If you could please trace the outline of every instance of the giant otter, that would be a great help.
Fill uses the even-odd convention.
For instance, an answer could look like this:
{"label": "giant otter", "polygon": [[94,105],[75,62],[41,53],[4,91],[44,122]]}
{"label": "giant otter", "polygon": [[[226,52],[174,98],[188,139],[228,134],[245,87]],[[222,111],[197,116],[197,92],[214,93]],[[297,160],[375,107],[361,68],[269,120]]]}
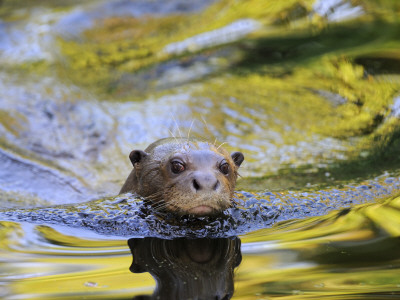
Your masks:
{"label": "giant otter", "polygon": [[165,138],[157,141],[148,146],[145,150],[134,150],[130,153],[129,157],[134,167],[122,188],[120,193],[132,192],[147,199],[153,203],[155,208],[159,210],[173,212],[179,215],[209,215],[217,213],[231,206],[232,198],[239,168],[244,159],[242,152],[234,152],[230,154],[224,149],[209,143],[181,138]]}

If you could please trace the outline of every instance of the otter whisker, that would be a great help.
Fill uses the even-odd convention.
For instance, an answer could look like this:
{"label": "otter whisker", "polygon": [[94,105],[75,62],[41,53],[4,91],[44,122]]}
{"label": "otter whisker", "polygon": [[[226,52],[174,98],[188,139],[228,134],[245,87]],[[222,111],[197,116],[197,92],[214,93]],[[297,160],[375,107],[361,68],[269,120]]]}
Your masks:
{"label": "otter whisker", "polygon": [[165,204],[164,202],[162,206],[161,204],[157,206],[152,206],[155,211],[161,211],[165,210],[165,209],[167,206],[166,202]]}
{"label": "otter whisker", "polygon": [[154,199],[158,198],[164,194],[161,192],[155,192],[153,193],[152,193],[148,195],[145,196],[146,199]]}
{"label": "otter whisker", "polygon": [[226,142],[224,142],[220,144],[217,148],[217,150],[223,145],[228,143]]}
{"label": "otter whisker", "polygon": [[159,205],[154,205],[153,208],[157,211],[161,211],[165,210],[165,208],[169,206],[170,207],[172,206],[173,207],[177,210],[179,211],[182,209],[172,201],[167,202],[169,203],[162,202],[164,203],[156,203]]}
{"label": "otter whisker", "polygon": [[206,127],[207,131],[210,132],[210,130],[207,124],[207,123],[202,115],[201,114],[201,118]]}
{"label": "otter whisker", "polygon": [[147,200],[162,200],[161,195],[154,195],[146,197]]}
{"label": "otter whisker", "polygon": [[175,140],[178,144],[178,141],[176,137],[170,129],[168,127],[168,130],[170,134]]}
{"label": "otter whisker", "polygon": [[179,126],[174,116],[172,114],[172,117],[175,123],[179,133],[179,137],[182,138],[182,134],[180,130]]}
{"label": "otter whisker", "polygon": [[155,195],[159,195],[163,194],[163,191],[161,190],[159,191],[157,191],[147,196],[148,197]]}
{"label": "otter whisker", "polygon": [[[155,206],[159,206],[165,204],[164,198],[165,197],[161,198],[158,202],[152,204]],[[161,194],[158,196],[163,196]]]}
{"label": "otter whisker", "polygon": [[188,132],[187,139],[189,140],[190,139],[190,135],[192,128],[192,127],[194,123],[194,118],[191,123],[191,125]]}
{"label": "otter whisker", "polygon": [[157,192],[151,194],[145,197],[148,199],[154,199],[158,198],[163,195],[163,192],[161,191]]}
{"label": "otter whisker", "polygon": [[152,207],[153,210],[159,214],[166,215],[168,212],[167,206],[162,206],[164,207]]}
{"label": "otter whisker", "polygon": [[152,206],[154,210],[158,211],[165,210],[163,209],[167,206],[164,202],[161,206],[161,204],[157,206],[152,205],[154,206]]}
{"label": "otter whisker", "polygon": [[169,133],[170,133],[171,137],[175,138],[175,136],[172,131],[168,128],[167,129]]}

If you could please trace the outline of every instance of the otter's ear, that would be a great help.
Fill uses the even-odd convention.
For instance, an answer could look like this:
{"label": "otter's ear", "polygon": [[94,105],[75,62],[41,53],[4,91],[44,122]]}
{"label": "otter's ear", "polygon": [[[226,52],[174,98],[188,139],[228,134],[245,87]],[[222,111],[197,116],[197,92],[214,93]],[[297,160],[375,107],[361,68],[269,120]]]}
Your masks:
{"label": "otter's ear", "polygon": [[137,163],[141,161],[144,157],[148,156],[149,155],[145,152],[141,150],[134,150],[130,153],[129,157],[133,166]]}
{"label": "otter's ear", "polygon": [[244,160],[244,155],[240,152],[233,152],[232,154],[231,152],[231,156],[236,166],[239,167],[241,165]]}

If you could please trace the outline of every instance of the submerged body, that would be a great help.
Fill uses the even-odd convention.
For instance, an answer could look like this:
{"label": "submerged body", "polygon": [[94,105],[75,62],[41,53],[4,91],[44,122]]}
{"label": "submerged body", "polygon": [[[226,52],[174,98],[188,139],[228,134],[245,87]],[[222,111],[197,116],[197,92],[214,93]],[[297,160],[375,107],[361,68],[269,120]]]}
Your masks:
{"label": "submerged body", "polygon": [[244,159],[243,153],[239,152],[229,153],[224,149],[205,142],[174,138],[166,138],[157,141],[148,146],[145,150],[133,150],[129,156],[134,167],[122,188],[120,193],[132,192],[151,201],[157,209],[170,211],[178,214],[207,215],[217,213],[230,207],[238,173],[237,171]]}

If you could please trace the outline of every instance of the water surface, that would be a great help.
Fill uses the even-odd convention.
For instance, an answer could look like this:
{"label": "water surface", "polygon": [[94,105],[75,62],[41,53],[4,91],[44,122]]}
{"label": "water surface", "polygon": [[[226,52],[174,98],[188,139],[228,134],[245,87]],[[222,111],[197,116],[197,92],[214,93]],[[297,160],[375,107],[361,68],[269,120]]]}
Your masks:
{"label": "water surface", "polygon": [[[277,3],[265,0],[233,1],[124,1],[43,1],[3,0],[0,6],[0,293],[2,299],[372,299],[400,299],[399,257],[400,199],[399,22],[400,6],[397,1],[294,0]],[[143,201],[130,194],[116,196],[131,168],[128,155],[132,149],[143,149],[154,140],[172,135],[200,138],[246,154],[233,206],[220,216],[195,219],[170,215],[159,217]]]}

